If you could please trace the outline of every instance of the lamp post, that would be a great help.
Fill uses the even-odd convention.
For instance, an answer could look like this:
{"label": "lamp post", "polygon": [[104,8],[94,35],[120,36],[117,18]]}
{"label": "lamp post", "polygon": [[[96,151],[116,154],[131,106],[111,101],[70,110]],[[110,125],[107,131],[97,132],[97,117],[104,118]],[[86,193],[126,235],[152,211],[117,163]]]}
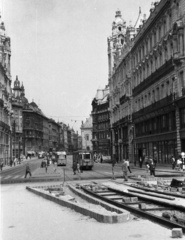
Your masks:
{"label": "lamp post", "polygon": [[14,142],[13,155],[13,162],[15,157],[16,157],[16,124],[14,119],[13,124],[13,134],[14,138],[13,136],[14,141],[13,144]]}
{"label": "lamp post", "polygon": [[21,148],[20,150],[21,141],[20,134],[19,136],[18,149],[18,158],[19,164],[21,162],[20,160],[20,156]]}
{"label": "lamp post", "polygon": [[111,143],[110,139],[111,139],[109,135],[110,134],[107,134],[108,146],[108,155],[111,156]]}

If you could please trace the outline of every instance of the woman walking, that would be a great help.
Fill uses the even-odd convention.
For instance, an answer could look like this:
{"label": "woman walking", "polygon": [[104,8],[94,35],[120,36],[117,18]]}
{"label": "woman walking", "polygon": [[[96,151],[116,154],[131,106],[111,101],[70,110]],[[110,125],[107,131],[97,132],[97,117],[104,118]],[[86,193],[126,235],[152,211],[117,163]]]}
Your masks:
{"label": "woman walking", "polygon": [[122,164],[122,168],[124,181],[128,181],[128,168],[127,163],[125,159],[123,159]]}

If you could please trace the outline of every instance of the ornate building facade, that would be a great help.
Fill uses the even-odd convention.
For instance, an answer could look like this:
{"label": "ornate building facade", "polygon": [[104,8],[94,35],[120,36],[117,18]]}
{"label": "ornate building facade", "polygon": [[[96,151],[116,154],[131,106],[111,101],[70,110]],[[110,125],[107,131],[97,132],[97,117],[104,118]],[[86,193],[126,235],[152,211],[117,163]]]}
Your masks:
{"label": "ornate building facade", "polygon": [[3,23],[0,18],[0,161],[1,161],[5,164],[9,164],[12,158],[12,152],[11,145],[12,147],[11,132],[12,131],[11,124],[11,116],[12,112],[11,103],[11,72],[10,65],[11,51],[10,38],[6,36],[4,23]]}
{"label": "ornate building facade", "polygon": [[26,156],[29,152],[35,153],[40,151],[43,150],[43,114],[36,104],[37,103],[32,102],[25,107],[24,106],[23,113],[23,152]]}
{"label": "ornate building facade", "polygon": [[12,91],[12,110],[13,112],[11,121],[12,127],[12,152],[13,158],[16,157],[19,159],[21,154],[22,152],[23,154],[23,141],[22,143],[23,137],[23,106],[26,101],[27,103],[27,99],[24,98],[24,88],[23,83],[21,87],[21,85],[19,79],[18,81],[18,76],[16,76],[16,80],[14,81],[14,85]]}
{"label": "ornate building facade", "polygon": [[95,97],[92,102],[92,113],[91,111],[92,119],[92,137],[93,151],[97,153],[101,153],[106,156],[111,155],[110,134],[110,126],[109,105],[109,89],[106,85],[105,89],[98,89]]}
{"label": "ornate building facade", "polygon": [[[150,10],[150,15],[147,19],[143,18],[139,26],[127,26],[124,37],[125,41],[121,49],[120,59],[115,58],[119,53],[118,49],[113,50],[108,39],[108,51],[109,59],[113,58],[113,64],[109,66],[110,102],[111,120],[113,144],[113,151],[120,158],[127,157],[131,160],[137,160],[146,156],[150,156],[157,159],[158,163],[169,163],[172,155],[177,157],[180,153],[185,151],[185,72],[185,2],[182,0],[163,0],[155,3]],[[118,38],[119,34],[117,36],[117,42],[119,42]],[[120,25],[124,22],[119,21]],[[117,23],[118,31],[119,27]]]}

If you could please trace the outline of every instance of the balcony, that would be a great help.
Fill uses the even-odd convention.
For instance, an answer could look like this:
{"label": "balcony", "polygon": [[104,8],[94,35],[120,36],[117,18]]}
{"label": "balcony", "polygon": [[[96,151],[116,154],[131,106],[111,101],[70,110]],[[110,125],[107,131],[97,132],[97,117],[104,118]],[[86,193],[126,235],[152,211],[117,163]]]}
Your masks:
{"label": "balcony", "polygon": [[94,138],[90,141],[94,142],[98,142],[98,139],[96,138]]}
{"label": "balcony", "polygon": [[10,130],[10,126],[2,121],[0,121],[0,128],[3,129],[7,130],[8,132]]}
{"label": "balcony", "polygon": [[173,104],[173,96],[172,94],[163,99],[153,103],[150,105],[142,109],[137,112],[136,111],[133,115],[134,120],[135,119],[142,116],[155,111],[165,107],[169,105],[170,105],[171,109],[173,107],[172,102]]}
{"label": "balcony", "polygon": [[172,58],[166,62],[159,68],[153,73],[137,86],[133,89],[133,95],[134,97],[139,94],[143,91],[149,87],[153,84],[155,83],[161,78],[167,74],[168,74],[175,69],[174,68],[173,60]]}

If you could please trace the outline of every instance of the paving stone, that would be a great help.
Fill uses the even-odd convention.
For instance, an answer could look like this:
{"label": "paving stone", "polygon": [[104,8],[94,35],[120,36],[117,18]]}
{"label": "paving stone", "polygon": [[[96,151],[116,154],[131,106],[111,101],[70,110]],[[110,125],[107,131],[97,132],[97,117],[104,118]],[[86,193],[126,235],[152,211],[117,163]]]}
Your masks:
{"label": "paving stone", "polygon": [[126,203],[130,203],[131,201],[130,197],[124,197],[123,196],[122,201]]}
{"label": "paving stone", "polygon": [[139,203],[139,209],[144,210],[142,209],[146,209],[146,204],[144,203]]}
{"label": "paving stone", "polygon": [[138,201],[138,197],[131,197],[130,200],[132,202],[137,202]]}
{"label": "paving stone", "polygon": [[183,237],[183,233],[181,228],[173,228],[172,231],[172,238],[182,238]]}

